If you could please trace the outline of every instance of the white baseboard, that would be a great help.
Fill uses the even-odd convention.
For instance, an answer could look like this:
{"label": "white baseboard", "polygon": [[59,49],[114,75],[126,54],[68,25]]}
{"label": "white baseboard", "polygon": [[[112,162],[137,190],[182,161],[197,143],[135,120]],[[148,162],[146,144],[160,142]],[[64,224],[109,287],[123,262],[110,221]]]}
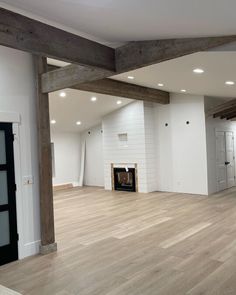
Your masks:
{"label": "white baseboard", "polygon": [[72,183],[73,187],[78,187],[79,186],[79,182],[74,182]]}
{"label": "white baseboard", "polygon": [[41,241],[39,240],[37,241],[36,241],[29,243],[24,244],[23,247],[19,253],[19,259],[21,259],[38,254],[39,252],[39,247],[41,243]]}

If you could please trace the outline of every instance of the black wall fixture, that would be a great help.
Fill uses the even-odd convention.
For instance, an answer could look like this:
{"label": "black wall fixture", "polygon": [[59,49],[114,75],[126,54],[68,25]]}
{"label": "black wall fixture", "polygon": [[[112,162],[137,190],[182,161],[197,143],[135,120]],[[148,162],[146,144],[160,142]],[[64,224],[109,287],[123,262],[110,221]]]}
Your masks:
{"label": "black wall fixture", "polygon": [[168,125],[168,123],[165,123],[166,128]]}
{"label": "black wall fixture", "polygon": [[186,121],[186,124],[189,125],[191,123],[188,121]]}

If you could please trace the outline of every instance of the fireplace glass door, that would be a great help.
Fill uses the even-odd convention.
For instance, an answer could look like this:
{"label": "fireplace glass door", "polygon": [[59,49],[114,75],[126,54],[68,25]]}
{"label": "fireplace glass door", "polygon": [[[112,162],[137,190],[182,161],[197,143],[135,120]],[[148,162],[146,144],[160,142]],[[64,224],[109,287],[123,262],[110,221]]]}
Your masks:
{"label": "fireplace glass door", "polygon": [[135,168],[127,168],[129,169],[121,168],[114,168],[114,186],[115,190],[126,191],[131,191],[135,192],[136,191],[135,174]]}

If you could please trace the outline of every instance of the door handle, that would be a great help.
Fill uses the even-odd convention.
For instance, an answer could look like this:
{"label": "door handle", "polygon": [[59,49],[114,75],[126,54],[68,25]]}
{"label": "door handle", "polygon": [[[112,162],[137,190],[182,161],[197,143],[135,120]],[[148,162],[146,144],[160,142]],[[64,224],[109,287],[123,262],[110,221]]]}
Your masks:
{"label": "door handle", "polygon": [[229,162],[225,162],[225,165],[229,165],[231,163]]}

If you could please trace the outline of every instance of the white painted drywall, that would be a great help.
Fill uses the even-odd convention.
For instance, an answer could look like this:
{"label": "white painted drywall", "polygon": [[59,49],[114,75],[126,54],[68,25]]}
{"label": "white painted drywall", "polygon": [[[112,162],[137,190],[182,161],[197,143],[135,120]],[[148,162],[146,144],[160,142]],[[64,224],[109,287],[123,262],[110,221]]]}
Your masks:
{"label": "white painted drywall", "polygon": [[[209,194],[213,194],[213,193],[217,192],[217,185],[216,164],[216,131],[230,131],[234,132],[234,139],[235,157],[236,155],[236,122],[232,121],[222,120],[219,118],[206,117],[206,130],[207,152],[208,174],[208,190]],[[216,105],[219,104],[219,100],[217,98],[205,97],[205,109],[207,110]]]}
{"label": "white painted drywall", "polygon": [[81,142],[86,141],[85,163],[84,184],[84,185],[91,186],[99,186],[103,187],[104,185],[104,171],[103,148],[103,138],[102,127],[103,126],[99,125],[89,129],[82,133],[81,134]]}
{"label": "white painted drywall", "polygon": [[80,170],[80,134],[76,133],[71,133],[51,132],[51,142],[54,143],[54,147],[55,169],[55,177],[53,177],[53,185],[57,185],[68,184],[72,183],[74,187],[78,185]]}
{"label": "white painted drywall", "polygon": [[[156,127],[157,167],[157,174],[158,190],[186,193],[201,194],[208,195],[207,174],[206,136],[205,129],[204,96],[200,96],[177,94],[171,94],[169,105],[155,105]],[[189,120],[189,124],[185,123]]]}
{"label": "white painted drywall", "polygon": [[155,122],[155,107],[154,109],[155,104],[145,102],[144,105],[144,121],[145,143],[145,149],[146,171],[146,177],[147,191],[150,192],[158,190],[158,185],[157,181],[158,175],[157,176],[158,171],[157,167],[157,153],[156,148],[157,146],[155,133],[156,127]]}
{"label": "white painted drywall", "polygon": [[[21,119],[19,126],[19,134],[17,140],[19,148],[19,153],[15,153],[20,158],[14,160],[20,165],[20,169],[16,169],[17,191],[17,215],[19,238],[19,257],[21,258],[38,253],[40,241],[39,192],[38,169],[37,144],[36,111],[35,104],[35,86],[33,62],[31,55],[20,51],[0,46],[0,108],[1,112],[13,112],[19,114]],[[35,179],[33,185],[23,185],[23,176],[31,176]]]}

